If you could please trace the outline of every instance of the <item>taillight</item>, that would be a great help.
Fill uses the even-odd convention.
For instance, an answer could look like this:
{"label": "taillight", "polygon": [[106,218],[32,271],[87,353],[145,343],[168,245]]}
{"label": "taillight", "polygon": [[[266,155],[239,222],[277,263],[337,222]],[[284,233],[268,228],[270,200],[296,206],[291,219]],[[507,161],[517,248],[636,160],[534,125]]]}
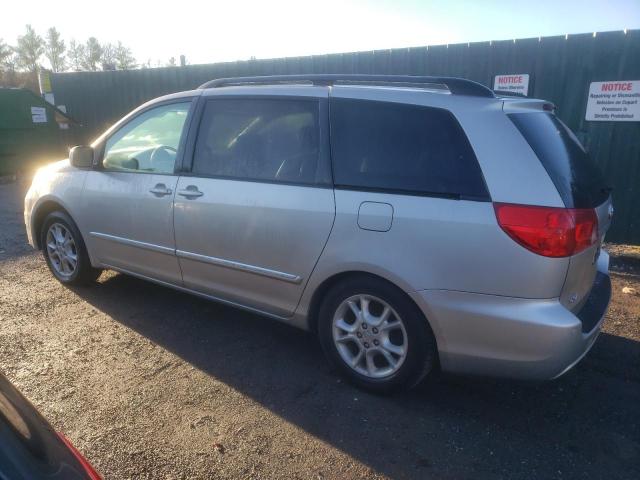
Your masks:
{"label": "taillight", "polygon": [[99,474],[95,470],[92,466],[83,456],[63,434],[58,432],[57,435],[82,466],[84,472],[90,480],[102,480]]}
{"label": "taillight", "polygon": [[593,209],[573,209],[498,203],[494,203],[497,220],[501,228],[518,243],[536,254],[549,257],[565,257],[573,255],[589,247],[597,241],[598,229],[597,215]]}

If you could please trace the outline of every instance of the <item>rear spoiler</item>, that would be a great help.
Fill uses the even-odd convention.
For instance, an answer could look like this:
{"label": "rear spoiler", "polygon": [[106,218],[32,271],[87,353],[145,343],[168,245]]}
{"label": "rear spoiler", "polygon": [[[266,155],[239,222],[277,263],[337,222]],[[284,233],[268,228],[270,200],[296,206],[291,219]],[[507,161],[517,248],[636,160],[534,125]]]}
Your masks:
{"label": "rear spoiler", "polygon": [[510,98],[502,98],[503,102],[503,111],[506,112],[539,111],[552,113],[556,113],[557,107],[551,102],[538,99],[533,99],[522,97],[512,97]]}

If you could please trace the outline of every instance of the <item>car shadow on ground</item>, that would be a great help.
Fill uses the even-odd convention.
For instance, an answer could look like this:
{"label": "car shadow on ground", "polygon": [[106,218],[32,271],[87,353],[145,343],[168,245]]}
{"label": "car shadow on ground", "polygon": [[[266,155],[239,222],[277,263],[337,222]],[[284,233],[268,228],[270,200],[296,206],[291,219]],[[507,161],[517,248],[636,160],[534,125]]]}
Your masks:
{"label": "car shadow on ground", "polygon": [[588,357],[576,369],[555,382],[533,383],[440,375],[411,392],[386,397],[366,394],[341,381],[327,366],[314,336],[262,317],[200,299],[124,275],[110,275],[95,286],[76,290],[78,295],[113,318],[205,372],[246,395],[287,420],[383,474],[396,478],[422,478],[429,476],[460,478],[569,478],[640,478],[640,343],[603,333]]}

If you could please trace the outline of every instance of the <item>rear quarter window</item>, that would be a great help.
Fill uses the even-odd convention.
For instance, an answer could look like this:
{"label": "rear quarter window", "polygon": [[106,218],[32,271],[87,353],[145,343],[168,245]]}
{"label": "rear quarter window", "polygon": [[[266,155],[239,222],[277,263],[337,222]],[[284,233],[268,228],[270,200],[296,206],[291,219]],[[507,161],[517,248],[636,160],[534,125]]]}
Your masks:
{"label": "rear quarter window", "polygon": [[567,208],[595,208],[607,200],[610,190],[606,185],[600,170],[587,153],[570,129],[554,115],[549,113],[512,113],[508,116],[529,144],[546,170],[557,189],[564,203]]}
{"label": "rear quarter window", "polygon": [[331,138],[334,181],[336,187],[387,191],[398,193],[440,196],[484,201],[490,199],[476,157],[461,127],[451,112],[443,109],[387,102],[333,98],[330,105]]}

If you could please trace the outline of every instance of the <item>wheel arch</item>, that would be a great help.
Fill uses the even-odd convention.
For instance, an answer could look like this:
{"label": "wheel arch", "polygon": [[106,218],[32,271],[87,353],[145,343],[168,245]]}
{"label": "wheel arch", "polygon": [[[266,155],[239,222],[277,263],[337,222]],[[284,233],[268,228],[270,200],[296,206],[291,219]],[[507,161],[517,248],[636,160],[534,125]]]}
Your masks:
{"label": "wheel arch", "polygon": [[66,214],[75,222],[68,208],[67,208],[58,200],[54,198],[46,198],[41,201],[34,209],[32,216],[31,225],[33,237],[33,241],[37,249],[42,250],[41,238],[44,221],[49,214],[55,211],[60,211]]}
{"label": "wheel arch", "polygon": [[324,279],[315,289],[309,302],[307,318],[308,329],[315,334],[317,334],[318,318],[321,304],[327,293],[331,288],[340,283],[349,279],[360,277],[367,277],[376,279],[386,283],[400,292],[417,310],[423,316],[424,320],[435,335],[435,331],[432,323],[424,312],[408,292],[397,283],[390,280],[381,275],[363,270],[348,270],[332,274]]}

